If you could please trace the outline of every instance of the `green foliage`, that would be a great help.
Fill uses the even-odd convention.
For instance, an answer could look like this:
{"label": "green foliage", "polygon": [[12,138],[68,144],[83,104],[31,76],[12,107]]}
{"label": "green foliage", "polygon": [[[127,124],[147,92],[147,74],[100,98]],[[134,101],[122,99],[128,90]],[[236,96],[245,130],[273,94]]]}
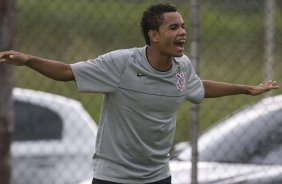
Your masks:
{"label": "green foliage", "polygon": [[[46,0],[42,1],[32,0],[20,0],[15,2],[17,10],[16,17],[17,25],[16,49],[30,54],[71,63],[96,57],[101,54],[115,49],[144,46],[144,42],[139,27],[140,16],[145,8],[150,4],[157,1],[143,1],[107,0],[101,1],[83,0],[79,1],[73,0],[64,1],[60,0]],[[254,4],[250,1],[242,3],[246,1],[212,0],[214,1],[202,1],[200,17],[201,37],[201,57],[200,70],[201,78],[228,82],[254,84],[260,83],[263,79],[262,69],[264,60],[263,51],[264,23],[263,4]],[[75,84],[56,82],[25,68],[17,68],[16,85],[20,87],[29,88],[60,94],[80,101],[98,123],[102,99],[102,94],[88,94],[76,92]],[[241,95],[232,97],[205,100],[201,105],[200,118],[201,123],[200,130],[204,130],[215,122],[237,109],[262,97],[252,97]],[[184,103],[178,111],[177,128],[175,142],[189,139],[189,127],[188,123],[190,120],[189,103]],[[281,13],[276,13],[275,71],[274,78],[282,82],[281,67],[281,46],[282,38]],[[189,2],[183,0],[173,1],[177,6],[187,24],[188,39],[190,35],[190,19]],[[186,55],[190,55],[189,47],[187,43]],[[280,89],[273,94],[281,93]]]}

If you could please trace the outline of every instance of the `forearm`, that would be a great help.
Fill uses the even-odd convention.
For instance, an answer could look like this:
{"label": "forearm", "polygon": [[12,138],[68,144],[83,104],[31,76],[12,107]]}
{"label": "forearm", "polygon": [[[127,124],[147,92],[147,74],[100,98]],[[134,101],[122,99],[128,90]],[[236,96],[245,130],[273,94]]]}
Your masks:
{"label": "forearm", "polygon": [[203,84],[205,89],[205,98],[212,98],[225,96],[243,94],[252,95],[252,86],[237,84],[233,84],[220,82],[207,80],[203,80]]}
{"label": "forearm", "polygon": [[61,81],[67,81],[74,80],[74,76],[71,68],[69,64],[67,64],[57,61],[49,60],[25,54],[11,50],[12,51],[8,51],[0,52],[0,65],[1,63],[12,64],[18,66],[27,66],[50,78]]}
{"label": "forearm", "polygon": [[46,76],[55,80],[62,81],[69,81],[74,80],[73,74],[71,68],[69,64],[67,64],[57,61],[40,58],[33,56],[27,55],[28,58],[25,64],[27,66]]}

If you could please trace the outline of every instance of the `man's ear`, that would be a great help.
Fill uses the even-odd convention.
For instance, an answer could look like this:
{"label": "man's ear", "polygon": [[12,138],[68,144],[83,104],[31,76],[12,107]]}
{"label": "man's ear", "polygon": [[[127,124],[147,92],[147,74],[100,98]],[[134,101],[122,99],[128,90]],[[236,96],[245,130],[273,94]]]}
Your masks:
{"label": "man's ear", "polygon": [[149,30],[148,34],[151,42],[158,42],[159,40],[159,32],[155,30]]}

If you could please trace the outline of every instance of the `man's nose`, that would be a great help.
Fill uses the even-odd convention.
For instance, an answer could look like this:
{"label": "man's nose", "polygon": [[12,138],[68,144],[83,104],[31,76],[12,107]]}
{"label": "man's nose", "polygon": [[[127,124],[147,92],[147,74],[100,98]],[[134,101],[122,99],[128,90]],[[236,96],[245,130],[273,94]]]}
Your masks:
{"label": "man's nose", "polygon": [[181,28],[179,32],[180,35],[186,36],[186,32],[185,28]]}

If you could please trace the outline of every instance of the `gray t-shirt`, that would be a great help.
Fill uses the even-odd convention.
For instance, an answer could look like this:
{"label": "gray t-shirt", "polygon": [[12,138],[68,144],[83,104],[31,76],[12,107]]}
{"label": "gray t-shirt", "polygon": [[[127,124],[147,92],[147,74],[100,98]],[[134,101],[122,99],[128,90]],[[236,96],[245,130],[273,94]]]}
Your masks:
{"label": "gray t-shirt", "polygon": [[185,56],[177,58],[173,58],[173,64],[171,69],[165,72],[161,72],[154,69],[149,63],[146,57],[146,47],[140,48],[125,49],[114,51],[98,57],[97,59],[77,63],[71,65],[74,74],[77,87],[79,91],[90,92],[100,92],[104,94],[104,98],[98,130],[95,155],[93,156],[94,164],[94,178],[121,183],[139,184],[152,182],[160,180],[170,176],[169,163],[169,152],[173,144],[176,122],[176,110],[184,99],[196,103],[200,103],[204,96],[204,90],[202,82],[196,74],[189,59]]}

